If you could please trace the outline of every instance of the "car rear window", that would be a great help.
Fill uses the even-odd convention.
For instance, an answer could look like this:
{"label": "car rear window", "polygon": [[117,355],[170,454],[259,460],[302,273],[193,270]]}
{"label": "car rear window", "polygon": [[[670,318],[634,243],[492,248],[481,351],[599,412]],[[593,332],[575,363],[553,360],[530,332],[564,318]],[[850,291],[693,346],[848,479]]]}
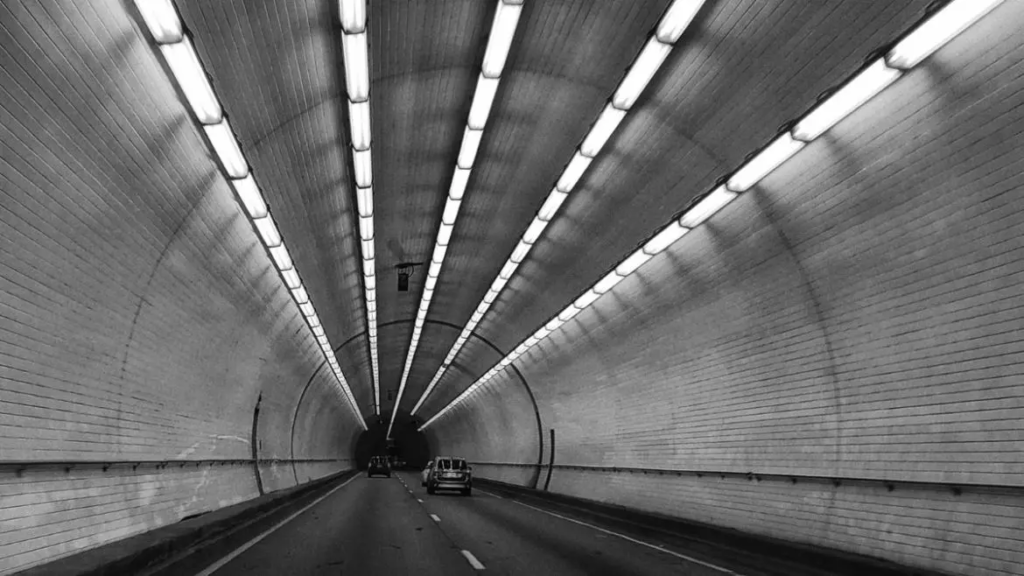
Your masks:
{"label": "car rear window", "polygon": [[459,459],[442,459],[438,461],[437,468],[444,470],[465,470],[467,467],[465,460]]}

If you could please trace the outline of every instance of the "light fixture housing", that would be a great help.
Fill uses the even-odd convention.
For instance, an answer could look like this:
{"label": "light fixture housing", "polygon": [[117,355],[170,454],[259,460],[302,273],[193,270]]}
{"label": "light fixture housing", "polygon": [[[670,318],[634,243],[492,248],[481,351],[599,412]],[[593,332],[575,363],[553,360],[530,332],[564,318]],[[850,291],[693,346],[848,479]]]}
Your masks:
{"label": "light fixture housing", "polygon": [[473,166],[483,134],[483,129],[473,129],[467,126],[464,133],[457,162],[457,168],[468,170]]}
{"label": "light fixture housing", "polygon": [[282,271],[294,268],[293,262],[287,249],[284,244],[269,248],[272,258],[278,270]]}
{"label": "light fixture housing", "polygon": [[135,0],[135,4],[154,39],[159,44],[167,44],[180,42],[183,38],[182,23],[171,0]]}
{"label": "light fixture housing", "polygon": [[703,4],[705,0],[675,0],[662,18],[657,27],[655,35],[660,42],[674,44],[689,26]]}
{"label": "light fixture housing", "polygon": [[524,234],[521,241],[531,244],[535,243],[543,232],[547,225],[547,221],[537,218],[535,218],[530,225]]}
{"label": "light fixture housing", "polygon": [[931,16],[897,43],[886,56],[887,65],[903,70],[914,67],[952,39],[1003,2],[1005,0],[952,0]]}
{"label": "light fixture housing", "polygon": [[657,37],[651,37],[621,82],[612,99],[613,105],[621,110],[628,110],[633,106],[671,51],[672,46],[659,41]]}
{"label": "light fixture housing", "polygon": [[652,256],[641,249],[634,252],[624,260],[615,268],[615,272],[622,277],[628,276],[637,270],[641,266],[652,258]]}
{"label": "light fixture housing", "polygon": [[688,209],[678,221],[681,226],[688,228],[694,228],[701,224],[736,198],[737,193],[730,190],[724,185],[721,185]]}
{"label": "light fixture housing", "polygon": [[353,157],[353,168],[356,185],[361,188],[369,188],[372,184],[372,162],[370,149],[360,150],[353,149],[352,153]]}
{"label": "light fixture housing", "polygon": [[352,146],[355,150],[369,150],[371,142],[370,108],[369,99],[358,102],[349,101],[348,111],[349,115]]}
{"label": "light fixture housing", "polygon": [[592,158],[596,157],[612,135],[626,115],[626,111],[617,108],[611,104],[608,104],[601,113],[597,120],[591,128],[580,147],[580,153],[588,157]]}
{"label": "light fixture housing", "polygon": [[[373,194],[372,187],[360,188],[356,187],[357,212],[360,217],[371,217],[373,214]],[[368,247],[365,243],[363,247],[372,250],[372,243],[370,243]],[[364,257],[368,257],[367,256],[364,249]]]}
{"label": "light fixture housing", "polygon": [[187,36],[183,36],[181,41],[173,44],[161,44],[160,49],[167,63],[192,109],[194,114],[201,124],[215,124],[220,122],[223,116],[223,111],[195,51],[191,41]]}
{"label": "light fixture housing", "polygon": [[598,294],[603,294],[607,292],[624,279],[625,278],[613,270],[600,280],[593,286],[593,291]]}
{"label": "light fixture housing", "polygon": [[593,158],[587,157],[578,150],[564,170],[556,185],[557,190],[566,193],[571,192],[589,166]]}
{"label": "light fixture housing", "polygon": [[727,187],[734,192],[745,192],[759,182],[783,163],[787,161],[805,146],[805,142],[795,139],[790,132],[785,132],[774,139],[771,143],[740,167],[728,181]]}
{"label": "light fixture housing", "polygon": [[451,184],[449,190],[448,197],[453,200],[462,200],[466,190],[471,172],[471,170],[459,168],[457,167],[454,172]]}
{"label": "light fixture housing", "polygon": [[248,174],[249,169],[236,138],[231,129],[226,118],[216,124],[202,126],[214,149],[225,171],[230,178],[237,179],[244,178]]}
{"label": "light fixture housing", "polygon": [[879,58],[866,67],[849,81],[815,107],[805,116],[795,124],[792,130],[793,137],[804,142],[809,142],[817,138],[894,82],[901,76],[900,70],[888,66],[884,58]]}
{"label": "light fixture housing", "polygon": [[470,129],[477,130],[483,130],[490,112],[498,87],[499,79],[495,78],[487,78],[482,73],[479,77],[471,107],[467,124]]}
{"label": "light fixture housing", "polygon": [[452,199],[451,197],[447,197],[442,217],[442,224],[454,225],[456,219],[458,214],[461,203],[461,200]]}
{"label": "light fixture housing", "polygon": [[238,195],[250,218],[254,219],[265,218],[268,214],[268,208],[258,187],[251,174],[244,178],[235,180],[231,180],[232,185]]}
{"label": "light fixture housing", "polygon": [[361,102],[369,99],[369,70],[367,38],[367,31],[343,35],[343,54],[346,78],[346,88],[350,102]]}
{"label": "light fixture housing", "polygon": [[665,250],[685,235],[690,229],[680,224],[678,220],[675,220],[656,234],[647,242],[643,245],[643,251],[652,256],[660,253]]}
{"label": "light fixture housing", "polygon": [[263,242],[268,248],[277,246],[282,244],[282,238],[271,215],[269,213],[264,217],[253,221]]}
{"label": "light fixture housing", "polygon": [[519,4],[513,4],[499,1],[494,17],[482,66],[483,75],[489,78],[496,78],[500,76],[506,62],[521,13],[523,7]]}
{"label": "light fixture housing", "polygon": [[572,303],[580,311],[588,307],[601,296],[593,290],[589,290]]}
{"label": "light fixture housing", "polygon": [[454,226],[442,223],[439,227],[436,244],[441,245],[447,246],[450,242],[453,231]]}
{"label": "light fixture housing", "polygon": [[[368,240],[374,238],[374,231],[373,216],[360,216],[358,220],[359,224],[360,238]],[[364,253],[363,258],[366,259],[367,257]]]}
{"label": "light fixture housing", "polygon": [[525,242],[520,240],[513,252],[510,256],[509,260],[517,264],[522,262],[531,249],[531,244]]}
{"label": "light fixture housing", "polygon": [[350,34],[364,32],[366,24],[366,4],[365,0],[339,0],[339,12],[340,18],[344,32]]}
{"label": "light fixture housing", "polygon": [[556,188],[551,191],[537,214],[537,218],[542,220],[549,221],[553,219],[560,207],[569,194],[561,191]]}

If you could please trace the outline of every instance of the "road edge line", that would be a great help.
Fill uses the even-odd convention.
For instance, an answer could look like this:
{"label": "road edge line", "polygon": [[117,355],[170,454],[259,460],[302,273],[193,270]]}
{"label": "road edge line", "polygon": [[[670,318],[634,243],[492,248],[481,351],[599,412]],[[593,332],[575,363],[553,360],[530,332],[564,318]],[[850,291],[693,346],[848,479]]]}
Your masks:
{"label": "road edge line", "polygon": [[583,526],[638,544],[657,551],[662,552],[693,563],[733,576],[743,576],[738,573],[723,567],[676,552],[657,545],[651,544],[626,535],[622,534],[575,519],[542,509],[519,501],[514,499],[509,499],[513,503]]}
{"label": "road edge line", "polygon": [[211,565],[195,575],[197,576],[209,576],[268,536],[289,522],[359,477],[358,473],[344,482],[305,506],[299,510],[252,539]]}
{"label": "road edge line", "polygon": [[485,566],[468,550],[463,549],[461,552],[462,554],[474,569],[479,570],[484,570]]}

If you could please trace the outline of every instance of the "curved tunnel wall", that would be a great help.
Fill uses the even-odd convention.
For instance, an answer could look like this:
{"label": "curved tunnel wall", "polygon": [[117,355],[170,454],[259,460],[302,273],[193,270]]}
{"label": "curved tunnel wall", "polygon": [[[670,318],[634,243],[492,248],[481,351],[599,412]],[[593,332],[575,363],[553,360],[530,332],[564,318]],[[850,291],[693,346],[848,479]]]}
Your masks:
{"label": "curved tunnel wall", "polygon": [[70,35],[39,6],[6,17],[0,40],[8,51],[0,78],[0,227],[0,461],[0,573],[8,573],[259,495],[259,488],[252,463],[228,465],[44,468],[11,466],[11,462],[251,459],[254,409],[259,398],[258,451],[259,459],[326,458],[334,462],[261,467],[264,490],[274,490],[342,470],[357,424],[334,385],[318,373],[299,406],[300,393],[321,362],[322,354],[184,109],[133,22],[106,22],[112,35],[124,34],[117,47],[100,45],[107,34]]}
{"label": "curved tunnel wall", "polygon": [[[605,470],[555,469],[550,490],[960,574],[1013,575],[1024,562],[1024,449],[1024,389],[1021,279],[1024,272],[1024,196],[1020,195],[1024,84],[1019,68],[1024,49],[1015,38],[1024,9],[1006,6],[1001,23],[989,21],[964,35],[689,236],[651,262],[516,362],[535,390],[545,427],[556,429],[555,464],[733,472],[736,476],[639,474]],[[534,463],[526,437],[534,435],[517,390],[505,372],[430,429],[439,450],[460,451],[478,462]],[[842,482],[757,478],[769,474],[865,479]],[[479,475],[512,481],[510,467],[477,465]]]}

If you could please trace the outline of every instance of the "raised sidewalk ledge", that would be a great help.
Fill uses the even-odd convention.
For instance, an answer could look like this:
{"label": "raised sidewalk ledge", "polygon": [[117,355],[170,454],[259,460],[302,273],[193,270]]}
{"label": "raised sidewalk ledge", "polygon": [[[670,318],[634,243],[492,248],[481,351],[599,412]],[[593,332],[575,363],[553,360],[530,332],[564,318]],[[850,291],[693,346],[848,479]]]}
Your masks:
{"label": "raised sidewalk ledge", "polygon": [[272,492],[256,498],[209,512],[121,540],[116,541],[19,572],[15,576],[119,576],[138,573],[158,565],[186,551],[201,542],[213,540],[231,533],[236,529],[269,515],[288,505],[314,496],[343,480],[357,473],[354,469],[332,475],[287,489]]}
{"label": "raised sidewalk ledge", "polygon": [[533,500],[549,510],[569,512],[580,519],[594,518],[595,523],[619,524],[632,535],[650,534],[697,540],[702,543],[713,543],[715,547],[741,553],[730,558],[745,557],[756,568],[782,574],[832,574],[839,576],[949,576],[943,573],[905,566],[882,559],[838,550],[757,535],[728,528],[557,493],[543,491],[483,478],[474,478],[474,484],[505,496],[513,496],[527,502]]}

